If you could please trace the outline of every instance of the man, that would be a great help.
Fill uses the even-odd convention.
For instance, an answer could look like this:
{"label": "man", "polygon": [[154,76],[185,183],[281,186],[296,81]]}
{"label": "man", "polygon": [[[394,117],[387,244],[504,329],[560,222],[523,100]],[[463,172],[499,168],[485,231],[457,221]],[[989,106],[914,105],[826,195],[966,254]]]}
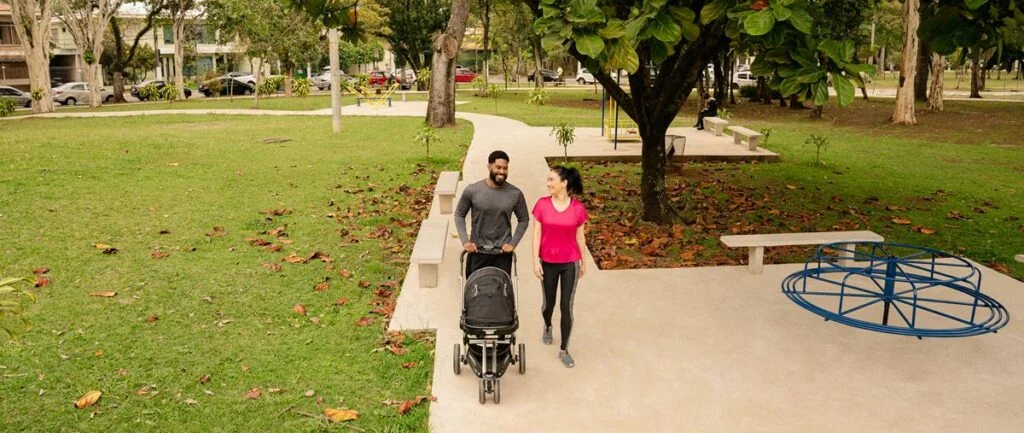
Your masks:
{"label": "man", "polygon": [[[529,222],[529,214],[524,196],[521,190],[507,182],[509,156],[504,152],[499,150],[491,153],[488,158],[489,177],[465,187],[454,211],[455,222],[464,250],[468,252],[466,270],[467,277],[480,268],[493,266],[504,270],[511,275],[512,271],[512,253],[526,232]],[[467,235],[466,224],[466,216],[471,210],[472,216],[472,236]],[[513,212],[517,219],[516,231],[512,233],[511,218]]]}
{"label": "man", "polygon": [[711,97],[709,93],[706,93],[702,96],[706,104],[706,109],[702,111],[698,114],[698,118],[697,123],[694,127],[698,130],[704,130],[704,117],[713,117],[717,116],[717,103],[716,99]]}

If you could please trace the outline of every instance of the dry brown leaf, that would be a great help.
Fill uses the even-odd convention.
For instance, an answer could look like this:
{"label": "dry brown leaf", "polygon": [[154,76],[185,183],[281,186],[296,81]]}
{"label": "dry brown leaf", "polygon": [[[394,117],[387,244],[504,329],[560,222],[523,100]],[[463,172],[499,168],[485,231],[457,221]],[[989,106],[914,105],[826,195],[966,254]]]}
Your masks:
{"label": "dry brown leaf", "polygon": [[281,269],[281,265],[276,263],[262,263],[262,267],[268,270],[275,271],[280,271]]}
{"label": "dry brown leaf", "polygon": [[47,287],[50,283],[50,281],[47,277],[37,276],[34,285],[37,288],[43,288]]}
{"label": "dry brown leaf", "polygon": [[168,163],[167,166],[173,167],[177,167],[181,164],[177,162],[172,162],[174,163]]}
{"label": "dry brown leaf", "polygon": [[273,394],[280,394],[286,392],[287,390],[283,388],[268,388],[266,393]]}
{"label": "dry brown leaf", "polygon": [[312,397],[315,395],[315,391],[313,390],[306,390],[303,395],[306,397]]}
{"label": "dry brown leaf", "polygon": [[392,296],[393,292],[382,288],[378,288],[375,292],[376,296],[382,297],[385,298]]}
{"label": "dry brown leaf", "polygon": [[298,314],[305,316],[307,313],[307,309],[305,305],[300,303],[293,305],[292,311]]}
{"label": "dry brown leaf", "polygon": [[150,315],[146,318],[146,322],[151,323],[157,322],[159,319],[159,317],[155,315]]}
{"label": "dry brown leaf", "polygon": [[260,398],[261,394],[259,387],[251,389],[245,394],[245,399],[256,399]]}
{"label": "dry brown leaf", "polygon": [[936,230],[934,229],[923,227],[920,229],[920,233],[927,235],[932,235],[936,233]]}
{"label": "dry brown leaf", "polygon": [[94,356],[97,357],[102,357],[106,354],[102,351],[96,351],[95,353],[94,351]]}
{"label": "dry brown leaf", "polygon": [[366,326],[370,325],[374,323],[376,319],[373,317],[362,317],[357,321],[357,325],[360,326]]}
{"label": "dry brown leaf", "polygon": [[410,369],[416,367],[418,364],[418,362],[407,362],[402,364],[402,367],[406,369]]}
{"label": "dry brown leaf", "polygon": [[315,286],[315,290],[318,292],[324,292],[329,290],[329,285],[327,281],[325,281],[320,283]]}
{"label": "dry brown leaf", "polygon": [[226,232],[224,227],[219,226],[215,226],[214,228],[213,226],[213,230],[211,233],[207,233],[206,236],[211,237],[221,237],[226,235]]}
{"label": "dry brown leaf", "polygon": [[286,229],[286,226],[280,226],[276,228],[268,231],[267,230],[267,234],[271,236],[277,237],[281,235]]}
{"label": "dry brown leaf", "polygon": [[291,210],[283,209],[274,209],[270,210],[264,210],[260,212],[262,213],[269,216],[281,216],[289,214],[293,213],[292,212]]}
{"label": "dry brown leaf", "polygon": [[890,220],[894,223],[901,225],[907,225],[911,224],[911,220],[910,220],[906,218],[899,217],[895,217]]}
{"label": "dry brown leaf", "polygon": [[251,368],[247,365],[243,365],[240,367],[243,372],[249,372]]}
{"label": "dry brown leaf", "polygon": [[120,251],[116,248],[110,245],[101,243],[96,243],[95,246],[96,249],[100,250],[105,254],[115,254],[119,252]]}
{"label": "dry brown leaf", "polygon": [[320,251],[316,251],[305,260],[310,261],[318,259],[325,263],[330,263],[334,260],[326,254]]}
{"label": "dry brown leaf", "polygon": [[338,298],[335,302],[334,305],[338,306],[342,306],[346,304],[349,300],[349,298],[345,297],[340,297],[342,298]]}
{"label": "dry brown leaf", "polygon": [[39,267],[35,269],[34,268],[33,273],[38,276],[41,276],[50,272],[50,269],[47,267]]}
{"label": "dry brown leaf", "polygon": [[90,292],[89,294],[90,296],[99,297],[113,297],[117,295],[117,291],[100,291],[96,292]]}
{"label": "dry brown leaf", "polygon": [[1005,274],[1009,274],[1009,268],[1005,264],[998,262],[991,261],[984,264],[992,269]]}
{"label": "dry brown leaf", "polygon": [[401,355],[406,353],[407,349],[404,348],[396,345],[387,345],[389,346],[385,346],[385,349],[396,355]]}
{"label": "dry brown leaf", "polygon": [[786,184],[786,188],[790,190],[794,190],[798,189],[798,187],[794,185],[788,184]]}
{"label": "dry brown leaf", "polygon": [[307,263],[308,259],[298,256],[293,252],[289,254],[289,255],[282,259],[282,261],[295,264],[303,263]]}
{"label": "dry brown leaf", "polygon": [[286,245],[292,244],[294,241],[289,239],[283,238],[278,238],[278,241]]}
{"label": "dry brown leaf", "polygon": [[362,288],[370,287],[371,283],[368,281],[360,281],[359,283],[359,287],[364,287]]}
{"label": "dry brown leaf", "polygon": [[339,273],[342,277],[347,278],[351,278],[353,274],[351,273],[353,272],[347,269],[342,269]]}
{"label": "dry brown leaf", "polygon": [[99,400],[102,394],[101,391],[93,390],[88,392],[74,402],[74,408],[80,409],[92,406]]}
{"label": "dry brown leaf", "polygon": [[188,405],[197,405],[198,403],[198,401],[194,399],[190,398],[187,399],[183,402]]}
{"label": "dry brown leaf", "polygon": [[151,387],[148,385],[137,390],[135,393],[140,396],[149,394],[151,391]]}
{"label": "dry brown leaf", "polygon": [[205,384],[209,382],[210,380],[210,376],[209,374],[205,374],[200,377],[199,382],[201,384]]}
{"label": "dry brown leaf", "polygon": [[151,253],[151,257],[154,259],[160,259],[168,257],[169,255],[168,253],[160,251],[154,251],[152,252]]}
{"label": "dry brown leaf", "polygon": [[358,411],[346,409],[325,408],[324,412],[328,419],[334,422],[341,422],[353,420],[358,419],[359,414]]}
{"label": "dry brown leaf", "polygon": [[128,371],[123,368],[119,368],[116,372],[117,376],[119,377],[123,377],[127,375],[128,375]]}

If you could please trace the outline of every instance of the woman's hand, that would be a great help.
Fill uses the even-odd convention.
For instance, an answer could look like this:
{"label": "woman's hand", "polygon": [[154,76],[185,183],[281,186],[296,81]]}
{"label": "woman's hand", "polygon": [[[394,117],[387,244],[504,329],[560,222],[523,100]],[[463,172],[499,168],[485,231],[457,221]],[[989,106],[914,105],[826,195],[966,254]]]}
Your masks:
{"label": "woman's hand", "polygon": [[578,279],[582,279],[586,273],[586,266],[585,262],[581,260],[580,262],[579,273]]}
{"label": "woman's hand", "polygon": [[540,263],[539,262],[535,262],[534,269],[534,274],[538,280],[543,280],[543,269]]}

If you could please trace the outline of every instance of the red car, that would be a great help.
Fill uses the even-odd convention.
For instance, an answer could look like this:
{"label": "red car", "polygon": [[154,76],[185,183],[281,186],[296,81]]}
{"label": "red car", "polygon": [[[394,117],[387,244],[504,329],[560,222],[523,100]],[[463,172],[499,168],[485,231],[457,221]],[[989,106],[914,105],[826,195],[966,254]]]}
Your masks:
{"label": "red car", "polygon": [[380,86],[386,85],[387,81],[387,76],[384,72],[378,71],[372,71],[369,75],[369,85],[382,85]]}
{"label": "red car", "polygon": [[477,75],[468,69],[456,69],[456,73],[455,78],[456,83],[467,83],[472,82]]}

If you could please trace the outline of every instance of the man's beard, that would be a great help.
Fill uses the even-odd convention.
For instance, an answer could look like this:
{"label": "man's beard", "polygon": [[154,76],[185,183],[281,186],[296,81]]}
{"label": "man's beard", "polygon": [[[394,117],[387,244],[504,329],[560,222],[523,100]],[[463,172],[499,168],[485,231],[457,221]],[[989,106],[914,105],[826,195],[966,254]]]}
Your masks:
{"label": "man's beard", "polygon": [[490,172],[489,177],[493,183],[500,186],[504,184],[507,180],[507,176],[502,176],[500,180],[499,181],[498,174],[494,172]]}

